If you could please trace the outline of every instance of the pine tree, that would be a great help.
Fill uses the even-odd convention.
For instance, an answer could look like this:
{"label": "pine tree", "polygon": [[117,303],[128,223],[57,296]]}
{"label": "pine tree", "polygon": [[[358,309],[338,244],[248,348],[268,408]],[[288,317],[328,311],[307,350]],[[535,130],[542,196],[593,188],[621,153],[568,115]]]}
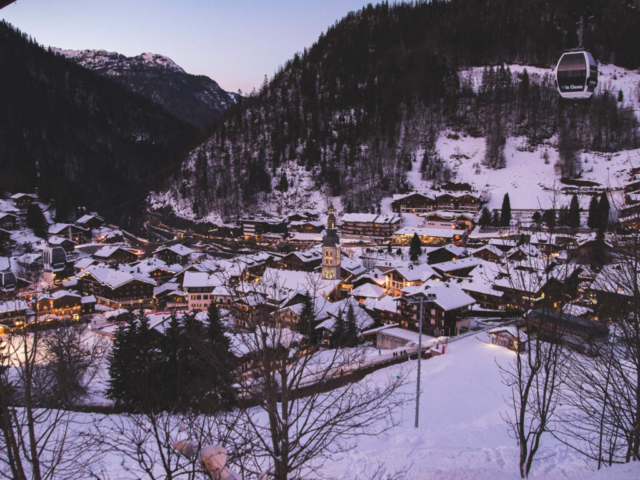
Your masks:
{"label": "pine tree", "polygon": [[576,228],[580,227],[581,222],[580,221],[580,207],[577,195],[574,195],[571,200],[568,217],[568,223],[571,228]]}
{"label": "pine tree", "polygon": [[538,224],[541,222],[542,218],[542,216],[540,212],[539,211],[535,211],[532,217],[532,221],[537,224]]}
{"label": "pine tree", "polygon": [[177,315],[175,313],[170,316],[168,325],[160,342],[160,358],[162,365],[157,367],[161,370],[162,382],[159,382],[159,386],[162,390],[160,393],[164,404],[168,409],[177,406],[178,399],[183,391],[183,386],[180,382],[182,379],[180,370],[181,352],[181,340],[183,328]]}
{"label": "pine tree", "polygon": [[597,196],[593,195],[590,202],[587,224],[590,229],[598,229],[601,223],[600,218],[600,206],[598,202]]}
{"label": "pine tree", "polygon": [[343,346],[349,348],[354,347],[358,345],[359,337],[358,331],[357,320],[355,311],[353,303],[349,303],[347,310],[346,316]]}
{"label": "pine tree", "polygon": [[482,210],[481,216],[479,220],[479,225],[483,227],[486,227],[491,226],[491,214],[487,207],[484,207]]}
{"label": "pine tree", "polygon": [[338,348],[343,346],[344,339],[346,328],[345,320],[344,319],[342,310],[340,310],[334,324],[333,329],[331,333],[331,345]]}
{"label": "pine tree", "polygon": [[501,225],[501,218],[500,213],[496,210],[494,210],[492,214],[492,218],[491,222],[492,226],[496,227],[500,227]]}
{"label": "pine tree", "polygon": [[135,343],[137,324],[137,319],[132,316],[127,323],[121,325],[117,328],[110,353],[108,358],[109,364],[108,370],[109,374],[107,393],[107,397],[116,401],[117,404],[129,405],[133,400],[131,392],[132,382],[134,378],[133,369],[135,364],[136,348]]}
{"label": "pine tree", "polygon": [[560,226],[567,226],[568,224],[568,209],[565,207],[561,207],[558,211],[558,219],[557,221]]}
{"label": "pine tree", "polygon": [[278,187],[278,190],[282,192],[287,192],[289,188],[289,185],[286,173],[283,168]]}
{"label": "pine tree", "polygon": [[420,238],[415,232],[411,242],[409,252],[410,258],[413,262],[417,261],[422,252],[421,248],[422,244]]}
{"label": "pine tree", "polygon": [[226,329],[221,320],[219,310],[213,302],[209,307],[207,314],[206,325],[206,343],[208,355],[206,360],[206,364],[211,374],[211,384],[213,392],[212,397],[208,403],[216,407],[228,409],[235,405],[237,393],[233,385],[235,383],[233,354],[231,352],[229,338],[225,335]]}
{"label": "pine tree", "polygon": [[158,349],[153,337],[155,337],[150,327],[149,320],[141,311],[138,315],[137,327],[135,337],[135,354],[133,377],[131,378],[132,388],[132,406],[146,411],[159,408],[162,403],[161,395],[154,394],[160,390],[160,382],[158,368],[159,367],[157,355]]}
{"label": "pine tree", "polygon": [[313,346],[317,344],[319,340],[319,334],[315,327],[316,314],[315,314],[313,302],[307,291],[300,315],[298,326],[298,331],[307,338],[308,345]]}
{"label": "pine tree", "polygon": [[622,90],[619,90],[618,97],[618,102],[623,102],[624,100],[624,95]]}
{"label": "pine tree", "polygon": [[46,239],[48,234],[47,229],[47,225],[46,220],[41,209],[39,205],[34,203],[27,206],[26,217],[27,226],[32,229],[36,236],[41,238]]}
{"label": "pine tree", "polygon": [[542,221],[547,225],[549,229],[553,229],[556,225],[557,220],[556,215],[556,211],[553,209],[547,209],[549,210],[545,210],[542,217]]}
{"label": "pine tree", "polygon": [[598,228],[602,228],[606,231],[608,227],[610,210],[610,204],[606,193],[602,193],[598,208],[599,210],[599,223]]}
{"label": "pine tree", "polygon": [[500,226],[507,227],[511,226],[511,209],[509,195],[507,192],[504,196],[502,206],[500,220]]}

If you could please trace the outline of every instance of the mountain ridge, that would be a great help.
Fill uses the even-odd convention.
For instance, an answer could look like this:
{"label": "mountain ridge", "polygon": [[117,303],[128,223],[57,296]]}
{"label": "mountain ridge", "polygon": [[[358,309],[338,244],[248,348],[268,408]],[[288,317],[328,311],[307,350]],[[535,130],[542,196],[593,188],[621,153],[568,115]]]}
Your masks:
{"label": "mountain ridge", "polygon": [[171,59],[163,55],[147,52],[130,58],[117,52],[109,52],[105,50],[68,50],[51,47],[51,51],[68,59],[87,69],[108,77],[129,89],[146,97],[161,105],[178,118],[203,130],[220,118],[225,110],[237,102],[237,94],[225,91],[212,79],[204,75],[194,75],[188,73]]}

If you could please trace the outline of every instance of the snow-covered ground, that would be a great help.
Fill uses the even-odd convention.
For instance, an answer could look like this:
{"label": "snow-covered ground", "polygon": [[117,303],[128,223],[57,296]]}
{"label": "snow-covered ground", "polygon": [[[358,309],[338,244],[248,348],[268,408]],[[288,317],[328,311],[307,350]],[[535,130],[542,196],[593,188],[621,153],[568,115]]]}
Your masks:
{"label": "snow-covered ground", "polygon": [[[394,412],[399,425],[376,437],[361,437],[357,446],[352,450],[327,462],[319,473],[321,478],[330,478],[338,480],[369,479],[379,465],[389,474],[404,472],[399,478],[404,480],[441,479],[514,480],[518,478],[518,449],[501,417],[505,410],[504,398],[509,390],[502,384],[498,364],[506,364],[514,359],[515,353],[503,347],[492,345],[488,333],[481,332],[451,341],[446,348],[446,353],[423,362],[422,367],[420,411],[420,427],[414,428],[415,403],[410,403]],[[628,480],[640,478],[640,464],[622,465],[598,472],[578,454],[560,444],[548,434],[543,437],[542,446],[534,463],[530,479],[604,480],[615,479]],[[96,472],[106,473],[109,478],[137,478],[130,459],[122,458],[118,453],[102,449],[102,455],[92,463]],[[402,388],[407,393],[415,393],[416,360],[411,361],[376,371],[362,381],[382,382],[408,368],[410,381]],[[73,423],[83,429],[86,421],[96,421],[102,428],[130,421],[117,415],[79,414],[73,416]],[[257,418],[261,418],[264,412],[257,410]],[[378,352],[372,351],[373,358]]]}
{"label": "snow-covered ground", "polygon": [[[364,437],[357,447],[338,461],[326,465],[325,476],[342,480],[367,477],[366,473],[378,462],[385,467],[388,473],[407,469],[405,479],[473,479],[502,480],[518,478],[518,449],[515,441],[509,435],[501,415],[505,410],[504,397],[509,391],[502,383],[497,363],[505,364],[513,359],[515,353],[490,343],[488,334],[480,333],[449,344],[444,355],[425,361],[422,366],[422,393],[420,405],[420,427],[414,428],[415,408],[411,403],[397,413],[402,424],[375,438]],[[545,435],[530,478],[545,479],[565,478],[578,480],[607,478],[632,479],[640,478],[640,466],[624,466],[597,474],[579,455],[558,444],[550,435]],[[394,366],[372,374],[382,379],[402,366]],[[404,387],[409,391],[415,390],[415,382]],[[415,370],[410,376],[415,379]]]}

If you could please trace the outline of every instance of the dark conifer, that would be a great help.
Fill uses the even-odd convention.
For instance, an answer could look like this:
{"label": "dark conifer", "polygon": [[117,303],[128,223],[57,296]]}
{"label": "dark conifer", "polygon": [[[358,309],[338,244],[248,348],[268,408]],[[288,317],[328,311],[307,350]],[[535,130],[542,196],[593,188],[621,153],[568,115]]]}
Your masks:
{"label": "dark conifer", "polygon": [[502,206],[500,220],[500,226],[507,227],[511,226],[511,208],[509,195],[507,192],[504,196]]}
{"label": "dark conifer", "polygon": [[597,196],[593,195],[591,199],[589,207],[587,224],[589,228],[593,229],[597,229],[601,226],[600,215],[600,207]]}
{"label": "dark conifer", "polygon": [[422,252],[421,248],[422,244],[420,239],[416,232],[414,235],[412,238],[410,246],[409,253],[411,261],[417,261]]}
{"label": "dark conifer", "polygon": [[491,216],[491,214],[487,207],[484,207],[482,210],[481,216],[479,220],[479,225],[483,227],[486,227],[491,226],[492,221]]}
{"label": "dark conifer", "polygon": [[207,404],[213,404],[213,406],[227,409],[235,405],[237,392],[233,386],[236,380],[233,373],[235,368],[233,355],[231,351],[229,338],[225,335],[226,329],[220,317],[220,313],[218,308],[213,302],[209,307],[206,322],[206,341],[207,351],[210,355],[204,358],[210,374],[211,381]]}
{"label": "dark conifer", "polygon": [[571,228],[579,228],[581,223],[580,218],[580,207],[578,199],[575,194],[572,198],[569,209],[569,221],[568,223]]}
{"label": "dark conifer", "polygon": [[35,235],[46,240],[48,235],[47,229],[47,225],[46,220],[42,211],[39,205],[34,203],[27,206],[26,217],[27,226],[32,229]]}

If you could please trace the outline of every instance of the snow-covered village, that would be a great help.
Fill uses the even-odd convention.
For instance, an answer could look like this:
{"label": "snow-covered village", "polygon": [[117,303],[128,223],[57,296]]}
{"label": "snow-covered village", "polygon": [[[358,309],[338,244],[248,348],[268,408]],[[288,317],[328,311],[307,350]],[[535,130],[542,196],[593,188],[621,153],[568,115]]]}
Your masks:
{"label": "snow-covered village", "polygon": [[121,4],[0,0],[0,365],[0,478],[23,480],[92,479],[209,480],[640,479],[640,41],[640,4],[635,0],[542,1],[441,0],[370,4],[356,2],[168,2],[161,7],[147,0]]}

